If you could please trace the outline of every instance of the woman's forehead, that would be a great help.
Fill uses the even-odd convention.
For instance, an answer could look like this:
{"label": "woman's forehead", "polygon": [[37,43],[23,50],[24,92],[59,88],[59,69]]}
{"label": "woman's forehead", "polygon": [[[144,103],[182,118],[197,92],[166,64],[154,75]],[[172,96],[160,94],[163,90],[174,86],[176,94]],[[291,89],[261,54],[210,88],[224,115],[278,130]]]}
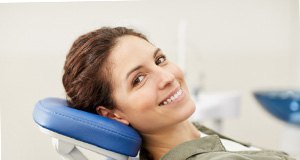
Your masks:
{"label": "woman's forehead", "polygon": [[127,36],[123,36],[119,38],[118,37],[117,43],[114,49],[115,50],[121,50],[121,54],[122,52],[126,52],[128,53],[143,50],[146,52],[148,50],[150,50],[155,47],[150,43],[144,39],[141,38],[136,36],[128,35]]}
{"label": "woman's forehead", "polygon": [[116,79],[125,80],[127,76],[126,76],[128,72],[133,69],[144,64],[144,62],[148,61],[149,59],[153,59],[153,54],[157,49],[157,48],[147,41],[141,38],[134,36],[124,36],[120,38],[119,38],[114,48],[110,54],[110,58],[109,59],[110,63],[112,63],[112,68],[111,68],[116,81],[119,81]]}
{"label": "woman's forehead", "polygon": [[157,48],[147,41],[141,38],[134,36],[122,36],[124,37],[120,37],[117,41],[117,43],[115,46],[112,50],[110,56],[111,62],[116,63],[116,65],[125,61],[134,61],[135,57],[138,57],[149,56],[149,54],[153,54],[153,51]]}

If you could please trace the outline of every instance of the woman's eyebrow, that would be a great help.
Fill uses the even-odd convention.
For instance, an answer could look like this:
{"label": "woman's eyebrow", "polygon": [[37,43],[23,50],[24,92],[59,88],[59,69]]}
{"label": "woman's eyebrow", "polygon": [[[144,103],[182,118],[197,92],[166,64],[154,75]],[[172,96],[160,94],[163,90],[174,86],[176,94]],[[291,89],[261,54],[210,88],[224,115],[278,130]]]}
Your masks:
{"label": "woman's eyebrow", "polygon": [[128,79],[129,75],[133,72],[141,68],[143,66],[139,65],[137,66],[131,70],[127,73],[126,79]]}
{"label": "woman's eyebrow", "polygon": [[[135,67],[128,72],[126,76],[126,79],[128,79],[129,75],[133,72],[141,68],[143,66],[139,65]],[[160,48],[158,48],[154,51],[153,56],[154,59],[160,50]]]}
{"label": "woman's eyebrow", "polygon": [[153,56],[154,59],[157,55],[160,50],[161,52],[161,49],[159,48],[157,48],[154,53]]}

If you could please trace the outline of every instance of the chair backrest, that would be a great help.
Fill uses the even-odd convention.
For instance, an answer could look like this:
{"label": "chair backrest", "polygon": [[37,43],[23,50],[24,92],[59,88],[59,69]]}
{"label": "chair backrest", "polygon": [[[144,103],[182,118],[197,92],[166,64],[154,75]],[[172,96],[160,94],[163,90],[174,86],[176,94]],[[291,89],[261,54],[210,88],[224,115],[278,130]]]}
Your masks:
{"label": "chair backrest", "polygon": [[141,142],[141,138],[139,134],[132,128],[119,122],[100,116],[96,114],[90,113],[72,108],[67,105],[66,100],[57,98],[47,98],[37,102],[33,112],[33,118],[36,123],[41,127],[51,131],[95,146],[114,152],[132,157],[136,156],[140,148]]}

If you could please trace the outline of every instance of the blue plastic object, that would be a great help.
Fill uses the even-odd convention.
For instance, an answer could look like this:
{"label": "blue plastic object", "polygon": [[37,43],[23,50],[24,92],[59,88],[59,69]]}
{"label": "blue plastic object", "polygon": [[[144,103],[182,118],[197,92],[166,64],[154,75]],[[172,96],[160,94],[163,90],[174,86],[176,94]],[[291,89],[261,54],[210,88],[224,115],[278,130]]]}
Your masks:
{"label": "blue plastic object", "polygon": [[258,91],[254,92],[254,96],[265,110],[266,110],[274,116],[279,119],[290,124],[293,124],[300,125],[300,91],[292,90],[281,90],[279,91]]}
{"label": "blue plastic object", "polygon": [[140,148],[141,142],[141,138],[139,134],[132,128],[114,120],[109,119],[105,117],[100,116],[96,114],[86,112],[69,107],[64,99],[54,98],[47,98],[39,101],[36,105],[33,112],[33,118],[36,123],[44,128],[52,131],[75,139],[87,143],[118,153],[132,157],[136,156]]}

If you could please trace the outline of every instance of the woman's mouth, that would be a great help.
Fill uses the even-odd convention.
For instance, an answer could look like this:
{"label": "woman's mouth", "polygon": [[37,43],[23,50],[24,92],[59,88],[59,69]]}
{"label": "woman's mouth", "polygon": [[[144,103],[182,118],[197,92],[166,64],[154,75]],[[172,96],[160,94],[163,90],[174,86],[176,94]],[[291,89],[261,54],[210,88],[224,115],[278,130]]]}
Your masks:
{"label": "woman's mouth", "polygon": [[167,98],[159,104],[159,106],[163,106],[171,103],[176,100],[180,97],[181,94],[182,96],[183,90],[180,88],[178,91],[169,97]]}

